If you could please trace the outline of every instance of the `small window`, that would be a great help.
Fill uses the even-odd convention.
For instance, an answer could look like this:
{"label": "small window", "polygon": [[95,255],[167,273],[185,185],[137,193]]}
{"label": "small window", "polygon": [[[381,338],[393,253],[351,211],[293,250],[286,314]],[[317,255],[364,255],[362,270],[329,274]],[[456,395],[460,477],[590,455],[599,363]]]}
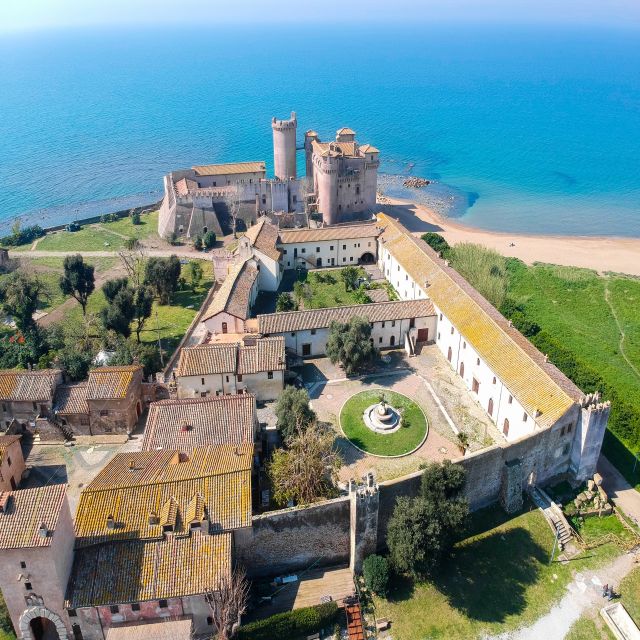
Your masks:
{"label": "small window", "polygon": [[112,605],[111,604],[110,609],[111,614],[118,614],[119,612],[119,606],[117,605]]}
{"label": "small window", "polygon": [[385,323],[386,325],[385,321],[382,321],[381,325],[383,329],[384,327],[385,329]]}
{"label": "small window", "polygon": [[212,626],[213,624],[213,619],[210,615],[206,620],[208,626]]}
{"label": "small window", "polygon": [[163,599],[159,600],[159,606],[161,609],[165,609],[168,608],[168,602],[166,599]]}
{"label": "small window", "polygon": [[283,255],[287,255],[287,250],[285,249],[283,249]]}
{"label": "small window", "polygon": [[494,375],[492,383],[495,385],[497,382],[497,380],[495,376]]}
{"label": "small window", "polygon": [[480,364],[480,360],[478,357],[477,360],[476,364],[479,366]]}
{"label": "small window", "polygon": [[316,253],[320,253],[320,247],[316,247]]}
{"label": "small window", "polygon": [[343,250],[346,250],[346,244],[343,245]]}
{"label": "small window", "polygon": [[273,371],[268,371],[267,374],[268,379],[273,379]]}
{"label": "small window", "polygon": [[334,246],[332,244],[330,247],[330,251],[333,251],[334,250]]}
{"label": "small window", "polygon": [[201,379],[201,384],[204,385],[205,385],[205,380],[203,376]]}
{"label": "small window", "polygon": [[527,422],[528,418],[528,416],[525,411],[525,413],[523,415],[523,422]]}
{"label": "small window", "polygon": [[441,337],[440,332],[438,332],[437,337],[437,338],[439,341]]}
{"label": "small window", "polygon": [[343,257],[343,262],[346,262],[346,257]]}
{"label": "small window", "polygon": [[513,396],[509,395],[508,402],[508,404],[512,404],[513,400]]}
{"label": "small window", "polygon": [[312,334],[310,335],[316,335],[316,329],[314,328],[315,329],[311,329],[310,333]]}
{"label": "small window", "polygon": [[4,402],[2,405],[3,412],[7,412],[7,406]]}
{"label": "small window", "polygon": [[564,425],[561,429],[560,435],[563,436],[564,436],[565,432],[565,428]]}
{"label": "small window", "polygon": [[463,341],[463,349],[466,349],[467,343],[466,345],[466,341]]}
{"label": "small window", "polygon": [[229,376],[227,375],[224,377],[226,378],[226,382],[229,383]]}
{"label": "small window", "polygon": [[382,337],[379,337],[379,343],[382,343]]}
{"label": "small window", "polygon": [[408,275],[405,275],[405,280],[408,281]]}
{"label": "small window", "polygon": [[132,611],[140,611],[140,604],[138,603],[133,603],[131,606]]}
{"label": "small window", "polygon": [[20,567],[23,569],[27,568],[26,567],[26,562],[24,561],[20,561]]}
{"label": "small window", "polygon": [[503,434],[506,436],[508,436],[509,432],[509,420],[505,418],[503,425]]}
{"label": "small window", "polygon": [[9,467],[12,465],[11,459],[8,455],[7,459],[7,463]]}
{"label": "small window", "polygon": [[295,337],[296,333],[295,335],[295,332],[291,332],[291,337]]}
{"label": "small window", "polygon": [[454,327],[451,327],[451,328],[450,332],[452,336],[454,333]]}
{"label": "small window", "polygon": [[570,447],[569,449],[569,444],[565,444],[563,448],[563,455],[567,456],[566,455],[569,453]]}
{"label": "small window", "polygon": [[306,248],[303,247],[301,250],[301,253],[304,254],[306,253]]}
{"label": "small window", "polygon": [[34,401],[32,404],[34,412],[36,409],[37,411],[37,405]]}
{"label": "small window", "polygon": [[572,429],[573,425],[571,424],[570,423],[567,427],[567,433],[571,433],[572,431]]}
{"label": "small window", "polygon": [[237,380],[238,382],[242,382],[243,378],[242,374],[238,374],[237,376]]}
{"label": "small window", "polygon": [[75,609],[68,609],[67,612],[69,617],[77,617],[77,613]]}
{"label": "small window", "polygon": [[442,322],[443,319],[443,315],[444,314],[440,313],[439,318]]}
{"label": "small window", "polygon": [[105,409],[101,409],[100,412],[100,417],[104,417],[109,415],[109,410]]}
{"label": "small window", "polygon": [[25,582],[25,588],[26,590],[30,591],[32,590],[32,586],[31,582]]}
{"label": "small window", "polygon": [[391,326],[394,327],[395,327],[395,326],[396,323],[394,319],[391,323]]}

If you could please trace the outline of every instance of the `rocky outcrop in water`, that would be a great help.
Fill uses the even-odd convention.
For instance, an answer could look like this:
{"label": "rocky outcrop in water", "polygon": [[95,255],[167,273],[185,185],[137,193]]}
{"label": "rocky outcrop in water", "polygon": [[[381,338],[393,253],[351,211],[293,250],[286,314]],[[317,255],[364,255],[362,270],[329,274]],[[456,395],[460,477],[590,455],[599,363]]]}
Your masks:
{"label": "rocky outcrop in water", "polygon": [[430,180],[422,178],[416,177],[412,177],[404,180],[403,186],[411,188],[420,188],[428,186],[430,184]]}

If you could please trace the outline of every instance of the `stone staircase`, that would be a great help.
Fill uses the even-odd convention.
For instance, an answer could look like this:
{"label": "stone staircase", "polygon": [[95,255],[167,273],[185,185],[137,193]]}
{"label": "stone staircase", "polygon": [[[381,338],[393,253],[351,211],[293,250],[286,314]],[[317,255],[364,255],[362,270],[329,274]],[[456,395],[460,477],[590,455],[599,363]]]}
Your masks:
{"label": "stone staircase", "polygon": [[558,505],[553,502],[546,492],[538,487],[533,487],[530,492],[533,501],[542,511],[547,521],[557,537],[561,549],[565,548],[567,544],[571,541],[573,536],[572,529]]}

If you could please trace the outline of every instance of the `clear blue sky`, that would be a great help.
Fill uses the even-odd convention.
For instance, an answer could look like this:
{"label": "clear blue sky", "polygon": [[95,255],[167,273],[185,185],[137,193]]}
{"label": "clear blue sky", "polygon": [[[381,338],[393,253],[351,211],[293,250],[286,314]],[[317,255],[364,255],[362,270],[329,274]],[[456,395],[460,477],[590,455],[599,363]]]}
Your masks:
{"label": "clear blue sky", "polygon": [[437,0],[298,0],[161,0],[0,0],[0,30],[13,31],[103,25],[158,25],[175,23],[200,25],[229,23],[254,24],[274,23],[279,21],[292,23],[332,23],[344,24],[351,20],[358,21],[359,28],[363,21],[397,22],[442,21],[533,23],[557,24],[640,26],[640,0]]}

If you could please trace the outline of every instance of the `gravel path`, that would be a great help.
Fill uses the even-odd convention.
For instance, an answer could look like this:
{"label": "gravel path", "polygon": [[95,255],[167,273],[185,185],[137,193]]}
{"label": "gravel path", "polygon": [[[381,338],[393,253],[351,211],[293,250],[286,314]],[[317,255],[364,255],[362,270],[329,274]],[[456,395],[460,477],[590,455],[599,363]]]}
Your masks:
{"label": "gravel path", "polygon": [[626,553],[598,570],[576,574],[573,581],[567,586],[567,593],[548,613],[540,618],[531,626],[522,628],[515,631],[485,638],[484,640],[563,640],[571,627],[584,613],[591,609],[596,610],[608,603],[602,596],[602,586],[607,583],[617,588],[621,581],[631,570],[637,566],[634,562],[633,554]]}

